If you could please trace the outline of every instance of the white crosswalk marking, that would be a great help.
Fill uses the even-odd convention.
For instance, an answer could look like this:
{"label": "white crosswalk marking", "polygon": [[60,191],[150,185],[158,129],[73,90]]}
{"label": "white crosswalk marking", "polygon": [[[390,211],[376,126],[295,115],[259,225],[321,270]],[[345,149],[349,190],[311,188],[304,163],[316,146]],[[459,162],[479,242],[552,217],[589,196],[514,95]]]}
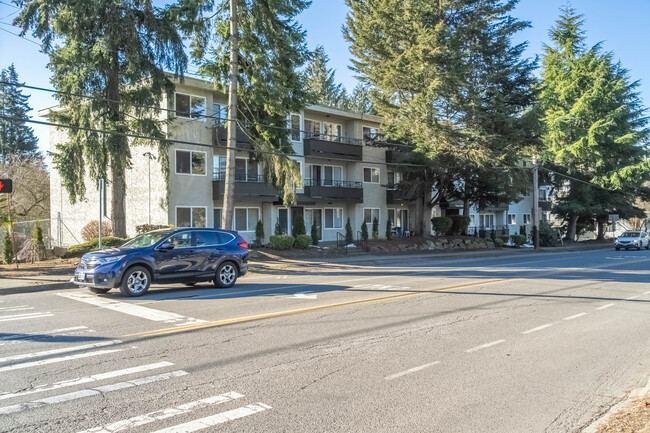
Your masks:
{"label": "white crosswalk marking", "polygon": [[67,292],[65,293],[57,293],[57,295],[70,299],[86,303],[92,305],[149,320],[159,322],[170,323],[174,323],[180,326],[195,323],[202,323],[207,321],[185,316],[175,313],[164,311],[120,301],[95,296],[87,293],[75,292]]}
{"label": "white crosswalk marking", "polygon": [[0,415],[5,414],[9,414],[40,407],[55,404],[106,393],[122,389],[134,387],[182,376],[190,374],[182,370],[178,370],[172,372],[138,379],[91,388],[69,393],[32,401],[25,403],[10,406],[0,407]]}
{"label": "white crosswalk marking", "polygon": [[[35,334],[12,334],[0,337],[0,341],[11,340],[22,340],[37,339],[45,337],[50,337],[50,334],[56,334],[89,329],[85,326],[77,326],[75,327],[63,328],[39,332]],[[87,332],[95,332],[90,330]]]}
{"label": "white crosswalk marking", "polygon": [[246,406],[193,421],[159,430],[153,433],[189,433],[205,429],[206,428],[215,426],[230,421],[248,416],[270,409],[272,407],[262,403],[257,403]]}
{"label": "white crosswalk marking", "polygon": [[2,307],[1,306],[0,311],[4,312],[9,311],[16,311],[33,310],[34,308],[27,305],[18,305],[20,306],[6,307]]}
{"label": "white crosswalk marking", "polygon": [[108,341],[103,341],[95,343],[77,346],[73,346],[45,351],[16,355],[3,358],[0,358],[0,363],[11,361],[40,357],[59,354],[63,353],[80,351],[90,349],[118,344],[122,342],[121,340],[110,340]]}
{"label": "white crosswalk marking", "polygon": [[13,393],[8,393],[0,394],[0,400],[37,393],[44,392],[67,387],[75,386],[98,381],[127,375],[175,365],[170,362],[160,362],[110,372],[97,374],[54,383],[51,386],[45,385],[38,386],[33,389],[26,390]]}
{"label": "white crosswalk marking", "polygon": [[3,367],[0,367],[0,372],[3,372],[21,369],[50,364],[70,361],[78,359],[102,355],[119,352],[125,349],[113,349],[111,350],[104,350],[88,352],[72,355],[62,357],[52,358],[36,361],[20,363]]}
{"label": "white crosswalk marking", "polygon": [[119,421],[104,426],[92,428],[78,433],[115,433],[175,416],[192,412],[193,410],[213,405],[218,405],[244,397],[244,395],[234,392],[230,392],[224,394],[203,399],[177,406],[152,412],[142,415]]}
{"label": "white crosswalk marking", "polygon": [[14,321],[19,320],[26,320],[53,316],[52,312],[46,312],[44,313],[34,313],[24,314],[5,316],[0,316],[0,322]]}

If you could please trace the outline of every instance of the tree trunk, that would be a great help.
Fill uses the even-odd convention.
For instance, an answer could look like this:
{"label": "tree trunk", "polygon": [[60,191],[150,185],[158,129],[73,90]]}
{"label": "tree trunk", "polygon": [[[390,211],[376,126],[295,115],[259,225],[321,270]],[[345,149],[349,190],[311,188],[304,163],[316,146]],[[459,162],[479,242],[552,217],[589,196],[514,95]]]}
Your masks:
{"label": "tree trunk", "polygon": [[469,217],[470,211],[470,204],[469,200],[465,199],[463,202],[463,216],[468,217]]}
{"label": "tree trunk", "polygon": [[422,231],[423,225],[423,208],[427,206],[423,206],[424,202],[424,196],[418,196],[416,201],[415,218],[416,216],[415,227],[416,235],[421,235],[420,231]]}
{"label": "tree trunk", "polygon": [[575,242],[576,236],[577,227],[578,215],[570,215],[569,220],[565,241],[570,242]]}
{"label": "tree trunk", "polygon": [[232,229],[233,225],[235,182],[236,146],[237,144],[237,96],[238,74],[238,34],[237,11],[236,6],[238,0],[230,0],[230,53],[229,86],[228,119],[227,123],[228,145],[226,152],[226,173],[224,185],[224,191],[222,221],[222,227],[226,229]]}
{"label": "tree trunk", "polygon": [[604,240],[605,230],[605,224],[606,220],[601,219],[597,219],[597,240]]}
{"label": "tree trunk", "polygon": [[[124,180],[126,161],[128,153],[128,138],[115,135],[111,137],[107,137],[110,142],[108,146],[110,150],[111,192],[111,220],[113,235],[122,238],[127,238],[125,210],[126,189],[126,185]],[[121,118],[120,110],[119,65],[118,52],[114,49],[112,58],[113,64],[113,68],[109,73],[107,79],[107,113],[106,117],[110,120],[111,124],[108,129],[115,129],[120,122]],[[116,145],[115,141],[124,141],[120,145]]]}
{"label": "tree trunk", "polygon": [[111,170],[111,182],[112,186],[111,195],[111,218],[113,233],[115,237],[123,238],[127,237],[125,209],[126,187],[124,179],[124,173],[118,173],[118,170]]}

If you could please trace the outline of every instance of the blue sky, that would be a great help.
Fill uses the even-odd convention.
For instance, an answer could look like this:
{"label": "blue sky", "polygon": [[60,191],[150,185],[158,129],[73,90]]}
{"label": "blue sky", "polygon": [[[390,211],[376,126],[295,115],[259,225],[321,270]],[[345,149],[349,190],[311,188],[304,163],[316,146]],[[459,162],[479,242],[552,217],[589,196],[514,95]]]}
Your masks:
{"label": "blue sky", "polygon": [[[609,0],[572,0],[571,5],[585,16],[588,44],[594,44],[602,41],[605,50],[613,51],[615,55],[630,72],[632,79],[641,81],[640,93],[646,104],[650,104],[650,40],[647,34],[647,26],[650,21],[650,0],[627,0],[616,2]],[[313,0],[312,6],[298,18],[307,31],[309,48],[313,49],[318,45],[323,45],[330,59],[330,66],[336,70],[336,77],[349,91],[357,84],[353,71],[349,70],[350,56],[347,43],[342,36],[341,27],[344,23],[347,10],[344,0]],[[0,0],[0,67],[5,68],[13,61],[22,80],[32,85],[50,88],[50,72],[46,67],[48,58],[39,51],[39,47],[35,44],[7,33],[18,33],[18,29],[9,26],[17,10],[8,4],[9,0]],[[515,42],[529,41],[527,56],[532,57],[542,52],[543,44],[548,41],[548,30],[558,16],[560,7],[566,4],[566,0],[522,0],[513,14],[520,19],[530,21],[532,26],[519,34]],[[36,111],[56,104],[51,94],[37,91],[24,91],[31,95],[30,104],[36,110],[30,114],[38,120]],[[48,147],[48,127],[34,125],[41,147]]]}

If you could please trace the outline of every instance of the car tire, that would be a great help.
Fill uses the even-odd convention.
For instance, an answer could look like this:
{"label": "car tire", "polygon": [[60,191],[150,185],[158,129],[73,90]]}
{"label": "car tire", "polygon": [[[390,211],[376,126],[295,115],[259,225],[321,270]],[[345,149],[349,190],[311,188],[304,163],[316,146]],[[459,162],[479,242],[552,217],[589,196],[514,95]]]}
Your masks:
{"label": "car tire", "polygon": [[619,247],[615,247],[616,252],[617,251],[620,251],[620,248]]}
{"label": "car tire", "polygon": [[97,294],[104,294],[111,290],[110,288],[103,288],[89,287],[89,290],[94,293]]}
{"label": "car tire", "polygon": [[215,278],[215,286],[221,288],[227,288],[232,287],[235,283],[237,279],[238,275],[237,267],[233,262],[229,261],[225,261],[219,265],[216,271]]}
{"label": "car tire", "polygon": [[643,245],[643,244],[641,241],[637,247],[637,251],[640,251],[642,249]]}
{"label": "car tire", "polygon": [[650,250],[650,243],[648,243],[645,247],[646,250]]}
{"label": "car tire", "polygon": [[149,289],[151,282],[151,274],[147,269],[141,266],[133,266],[125,272],[120,286],[120,290],[125,296],[136,297],[144,295]]}

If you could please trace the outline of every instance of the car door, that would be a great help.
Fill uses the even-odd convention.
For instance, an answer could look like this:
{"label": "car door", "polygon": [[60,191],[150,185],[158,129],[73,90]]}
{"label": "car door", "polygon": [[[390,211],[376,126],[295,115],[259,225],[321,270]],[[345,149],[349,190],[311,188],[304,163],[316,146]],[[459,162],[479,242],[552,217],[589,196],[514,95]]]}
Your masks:
{"label": "car door", "polygon": [[184,231],[171,236],[163,243],[169,243],[175,246],[170,250],[157,250],[154,256],[159,279],[167,281],[185,279],[183,278],[193,277],[197,270],[197,260],[195,248],[195,239],[193,231]]}
{"label": "car door", "polygon": [[197,230],[195,233],[196,246],[195,251],[197,259],[197,275],[201,278],[214,278],[214,274],[223,250],[220,240],[218,232],[211,230]]}

